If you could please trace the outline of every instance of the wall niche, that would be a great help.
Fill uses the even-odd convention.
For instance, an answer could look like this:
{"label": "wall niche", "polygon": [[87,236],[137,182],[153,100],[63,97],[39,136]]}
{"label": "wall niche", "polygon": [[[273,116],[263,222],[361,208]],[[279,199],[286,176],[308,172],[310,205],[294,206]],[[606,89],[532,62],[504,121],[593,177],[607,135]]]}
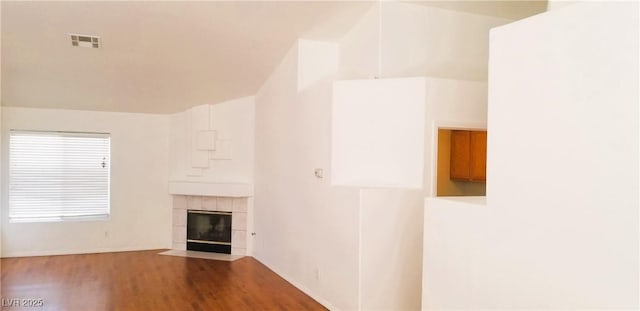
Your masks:
{"label": "wall niche", "polygon": [[482,130],[458,129],[450,129],[438,128],[437,177],[437,184],[436,189],[437,196],[486,196],[486,131]]}

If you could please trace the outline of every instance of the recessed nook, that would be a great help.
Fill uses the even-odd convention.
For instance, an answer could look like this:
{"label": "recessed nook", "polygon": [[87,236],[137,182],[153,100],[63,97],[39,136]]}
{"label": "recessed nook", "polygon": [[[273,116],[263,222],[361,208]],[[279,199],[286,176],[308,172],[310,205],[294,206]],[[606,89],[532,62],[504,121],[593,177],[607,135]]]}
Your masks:
{"label": "recessed nook", "polygon": [[[437,136],[437,169],[436,190],[437,196],[484,196],[486,193],[486,130],[468,129],[461,129],[439,128]],[[477,173],[471,174],[473,171],[478,171]],[[484,134],[484,142],[481,135]],[[478,167],[473,169],[474,165]]]}

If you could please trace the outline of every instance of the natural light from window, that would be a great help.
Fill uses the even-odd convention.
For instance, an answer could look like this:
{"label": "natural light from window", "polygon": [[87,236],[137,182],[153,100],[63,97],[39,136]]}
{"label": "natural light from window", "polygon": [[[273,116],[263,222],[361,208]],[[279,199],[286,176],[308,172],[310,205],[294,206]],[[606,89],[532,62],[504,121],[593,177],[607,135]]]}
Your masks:
{"label": "natural light from window", "polygon": [[9,141],[9,221],[14,222],[33,222],[75,220],[108,219],[110,211],[110,135],[102,133],[44,132],[11,130]]}

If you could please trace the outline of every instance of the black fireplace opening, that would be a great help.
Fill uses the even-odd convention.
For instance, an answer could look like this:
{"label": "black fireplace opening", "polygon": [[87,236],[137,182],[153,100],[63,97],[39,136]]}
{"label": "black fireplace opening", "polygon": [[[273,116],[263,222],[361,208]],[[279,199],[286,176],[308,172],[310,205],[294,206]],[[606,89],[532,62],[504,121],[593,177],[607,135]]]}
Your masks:
{"label": "black fireplace opening", "polygon": [[187,212],[187,250],[210,252],[218,253],[231,254],[231,237],[232,213],[228,212],[189,210]]}

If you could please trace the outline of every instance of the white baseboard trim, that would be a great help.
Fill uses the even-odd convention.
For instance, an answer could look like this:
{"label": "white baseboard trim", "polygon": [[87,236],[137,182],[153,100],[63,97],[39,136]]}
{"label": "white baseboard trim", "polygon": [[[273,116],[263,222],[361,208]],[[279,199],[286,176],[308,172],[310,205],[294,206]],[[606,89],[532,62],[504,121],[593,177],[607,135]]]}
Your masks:
{"label": "white baseboard trim", "polygon": [[329,310],[339,311],[340,310],[331,304],[330,302],[314,293],[308,288],[302,285],[287,275],[283,273],[277,269],[272,265],[261,259],[254,256],[250,256],[257,260],[278,275],[284,279],[292,285],[312,298]]}
{"label": "white baseboard trim", "polygon": [[6,251],[2,253],[2,258],[25,257],[47,256],[66,255],[86,254],[99,253],[117,252],[140,251],[162,249],[171,249],[165,245],[164,246],[152,247],[126,247],[104,248],[86,249],[64,250],[60,251],[54,250],[39,251],[17,252],[6,252]]}

